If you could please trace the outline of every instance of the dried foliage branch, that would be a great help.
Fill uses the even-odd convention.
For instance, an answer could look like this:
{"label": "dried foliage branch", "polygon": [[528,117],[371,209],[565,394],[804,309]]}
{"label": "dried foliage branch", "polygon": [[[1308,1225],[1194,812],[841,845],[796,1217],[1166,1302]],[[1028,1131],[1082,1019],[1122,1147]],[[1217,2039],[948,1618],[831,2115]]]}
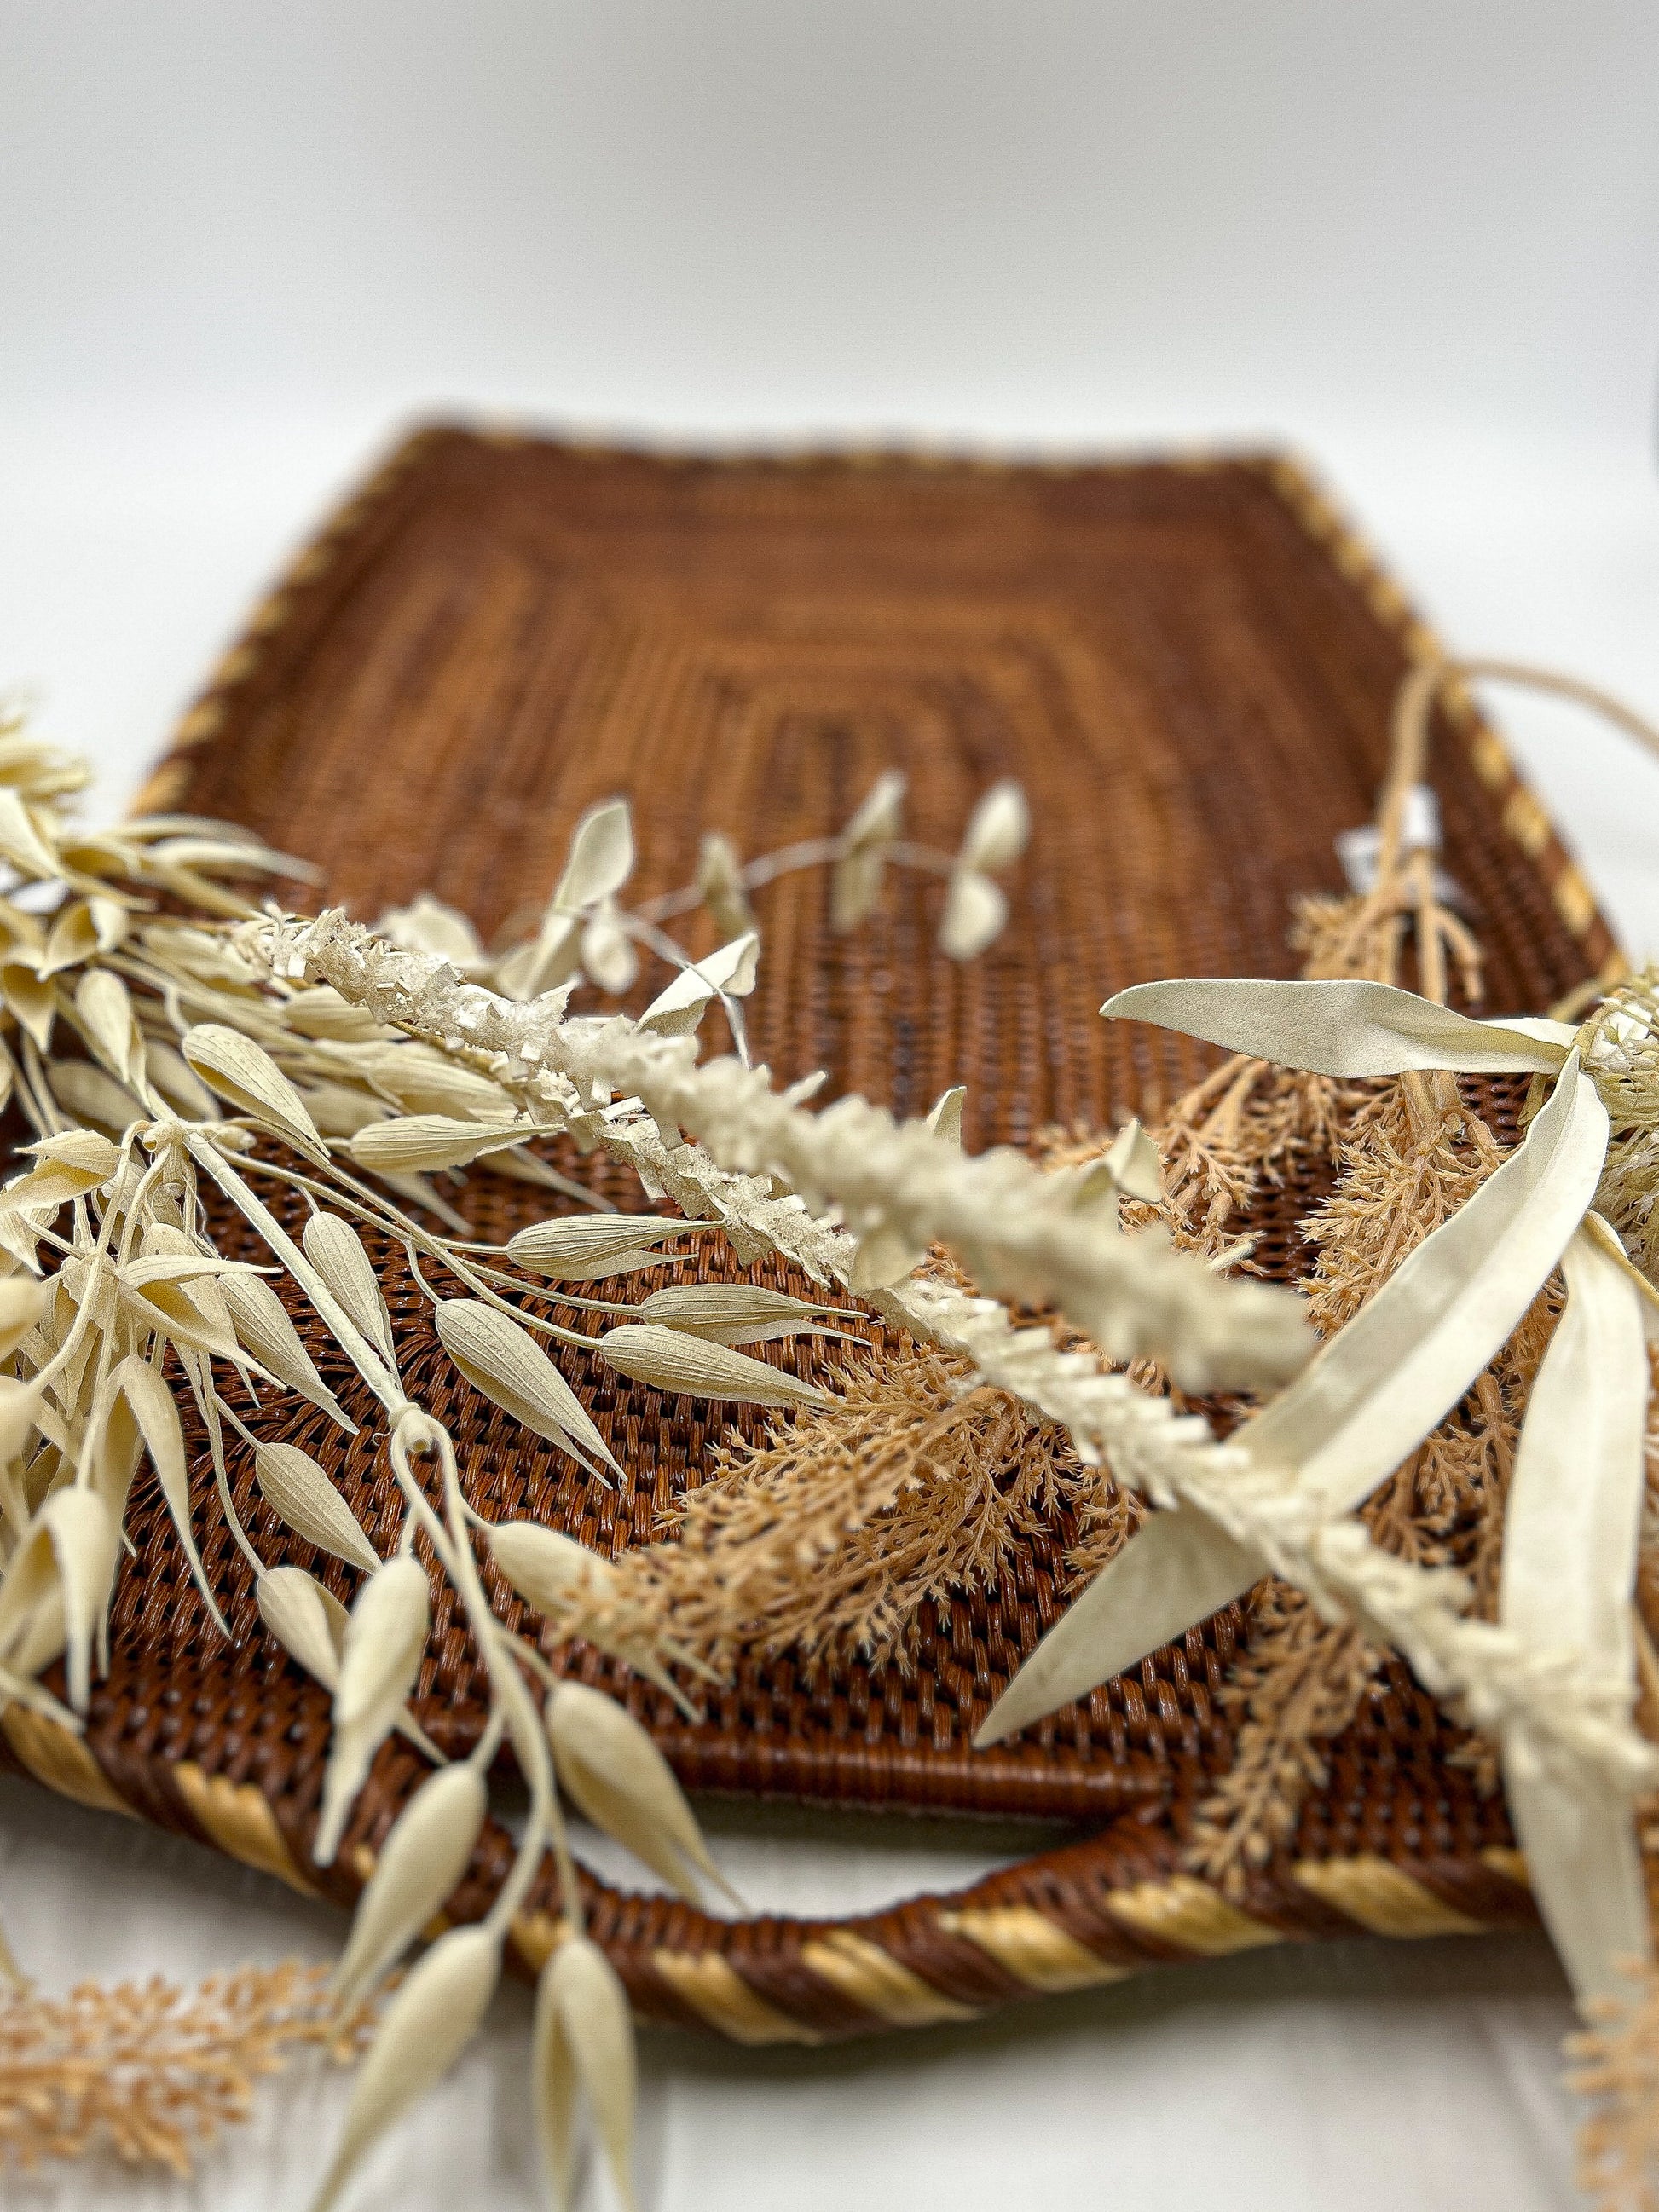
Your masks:
{"label": "dried foliage branch", "polygon": [[674,1509],[672,1540],[621,1554],[607,1596],[635,1607],[664,1633],[720,1665],[744,1646],[903,1659],[925,1604],[951,1591],[994,1587],[1018,1540],[1051,1531],[1062,1513],[1085,1520],[1088,1557],[1103,1559],[1131,1525],[1136,1507],[1095,1468],[1084,1468],[1051,1425],[1036,1419],[1009,1394],[979,1384],[969,1363],[924,1346],[842,1367],[832,1405],[775,1425],[763,1444],[732,1443],[716,1455],[714,1472]]}
{"label": "dried foliage branch", "polygon": [[[120,1537],[141,1459],[148,1455],[210,1620],[224,1627],[201,1562],[182,1425],[162,1365],[175,1357],[210,1433],[219,1509],[253,1577],[263,1626],[333,1694],[334,1723],[313,1856],[334,1857],[376,1752],[394,1729],[438,1760],[406,1705],[428,1641],[431,1592],[410,1547],[417,1531],[455,1591],[489,1682],[489,1721],[471,1758],[431,1774],[385,1838],[331,1999],[335,2016],[374,1991],[441,1909],[466,1866],[484,1819],[484,1770],[506,1737],[530,1785],[530,1812],[512,1869],[482,1923],[441,1936],[398,1989],[370,2048],[319,2203],[332,2202],[368,2144],[465,2041],[495,1987],[507,1929],[549,1851],[558,1869],[564,1937],[544,1977],[538,2063],[584,2081],[613,2148],[627,2142],[629,2101],[610,2059],[628,2038],[626,2001],[604,1955],[585,1940],[560,1791],[691,1896],[713,1869],[688,1808],[646,1735],[618,1705],[552,1675],[491,1613],[478,1566],[481,1549],[550,1613],[603,1565],[550,1529],[487,1527],[463,1502],[449,1436],[406,1392],[385,1302],[356,1224],[376,1227],[445,1273],[464,1295],[442,1297],[419,1272],[444,1349],[465,1382],[603,1482],[617,1463],[555,1356],[574,1344],[654,1387],[728,1401],[816,1407],[823,1395],[739,1347],[831,1328],[842,1314],[754,1286],[685,1284],[633,1305],[608,1293],[665,1241],[721,1232],[720,1215],[692,1224],[597,1214],[538,1224],[499,1255],[474,1245],[430,1175],[472,1165],[602,1203],[545,1166],[526,1141],[571,1121],[563,1107],[539,1114],[467,1040],[416,1041],[326,988],[297,990],[249,958],[239,879],[299,866],[222,824],[155,817],[100,840],[77,830],[66,806],[84,774],[14,731],[0,733],[0,854],[28,896],[0,893],[0,1079],[33,1128],[32,1164],[0,1193],[0,1692],[77,1729],[103,1656]],[[676,972],[631,1034],[678,1063],[717,1001],[743,1054],[740,999],[755,980],[754,932],[696,963],[617,896],[633,862],[627,807],[617,802],[584,818],[552,901],[523,943],[486,955],[465,918],[427,898],[386,918],[394,959],[429,962],[561,1005],[579,974],[621,990],[642,945]],[[319,1462],[291,1444],[257,1443],[216,1370],[303,1399],[350,1428],[266,1276],[276,1271],[313,1310],[377,1402],[405,1516],[400,1540],[383,1559]],[[868,902],[889,860],[949,878],[942,929],[953,956],[966,958],[1001,927],[1003,900],[993,880],[1024,842],[1024,800],[1003,786],[981,802],[955,856],[897,839],[896,796],[821,852],[707,873],[700,895],[732,908],[787,866],[848,863]],[[344,1561],[363,1577],[349,1613],[308,1573],[255,1545],[235,1511],[222,1448],[230,1431],[254,1447],[259,1494],[285,1530]],[[698,1666],[697,1655],[616,1597],[599,1630],[627,1662],[681,1694],[666,1668]],[[540,1318],[534,1292],[501,1258],[560,1285],[599,1283],[605,1296],[561,1288],[560,1301],[617,1322],[599,1337]],[[226,1261],[214,1248],[204,1199],[217,1194],[266,1247],[271,1267]],[[544,2098],[550,2179],[568,2182],[571,2095]],[[274,1181],[309,1207],[303,1235],[292,1236],[259,1193]],[[62,1656],[67,1705],[33,1678]],[[159,892],[189,904],[185,919],[155,917]]]}
{"label": "dried foliage branch", "polygon": [[300,2047],[356,2044],[361,2025],[343,2027],[327,1990],[327,1969],[289,1963],[210,1979],[192,1994],[160,1978],[110,1988],[85,1984],[58,2000],[20,1989],[0,1999],[0,2159],[26,2172],[49,2160],[75,2159],[103,2148],[130,2165],[158,2165],[182,2178],[222,2128],[246,2117],[258,2081],[277,2071]]}
{"label": "dried foliage branch", "polygon": [[1585,2008],[1592,2025],[1566,2039],[1567,2084],[1590,2106],[1580,2128],[1577,2184],[1595,2212],[1655,2212],[1659,2206],[1659,1971],[1632,1960],[1628,1967],[1628,1994],[1592,2001]]}

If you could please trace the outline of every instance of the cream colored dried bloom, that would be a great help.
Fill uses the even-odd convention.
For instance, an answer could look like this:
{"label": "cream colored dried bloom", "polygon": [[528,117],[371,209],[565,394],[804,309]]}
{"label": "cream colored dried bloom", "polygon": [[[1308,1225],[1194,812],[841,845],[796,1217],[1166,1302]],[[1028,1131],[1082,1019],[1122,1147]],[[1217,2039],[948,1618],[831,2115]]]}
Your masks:
{"label": "cream colored dried bloom", "polygon": [[439,1938],[408,1975],[393,1996],[354,2082],[341,2140],[312,2212],[328,2212],[365,2152],[399,2115],[441,2079],[476,2033],[500,1979],[501,1934],[485,1926],[454,1929]]}
{"label": "cream colored dried bloom", "polygon": [[368,1995],[449,1899],[464,1875],[484,1821],[489,1798],[483,1778],[473,1765],[464,1764],[449,1766],[429,1777],[407,1802],[392,1825],[358,1904],[347,1947],[335,1971],[331,1988],[343,2014]]}
{"label": "cream colored dried bloom", "polygon": [[558,1683],[550,1694],[544,1717],[560,1783],[581,1812],[694,1905],[701,1901],[697,1872],[725,1889],[690,1808],[660,1751],[641,1725],[614,1699],[581,1684],[568,1680]]}
{"label": "cream colored dried bloom", "polygon": [[438,1303],[433,1318],[446,1352],[469,1383],[532,1431],[559,1445],[591,1472],[621,1471],[604,1437],[557,1369],[529,1332],[499,1310],[472,1300],[449,1300]]}
{"label": "cream colored dried bloom", "polygon": [[617,1371],[661,1390],[724,1401],[767,1407],[820,1406],[828,1402],[827,1394],[791,1374],[716,1342],[650,1323],[629,1323],[608,1330],[599,1344],[601,1355]]}
{"label": "cream colored dried bloom", "polygon": [[358,1521],[319,1464],[300,1447],[281,1443],[259,1444],[255,1454],[256,1476],[261,1496],[280,1519],[305,1541],[371,1574],[380,1564],[380,1558]]}
{"label": "cream colored dried bloom", "polygon": [[410,1556],[400,1556],[382,1565],[365,1582],[349,1615],[334,1700],[334,1733],[325,1776],[322,1804],[313,1856],[319,1866],[332,1863],[344,1825],[375,1752],[394,1726],[415,1681],[423,1655],[430,1613],[426,1571]]}
{"label": "cream colored dried bloom", "polygon": [[592,2111],[617,2198],[627,2212],[635,2212],[630,2165],[637,2068],[626,1990],[602,1951],[586,1937],[570,1931],[559,1944],[538,1978],[532,2066],[537,2119],[546,2173],[560,2212],[568,2212],[574,2197],[577,2094],[580,2089]]}

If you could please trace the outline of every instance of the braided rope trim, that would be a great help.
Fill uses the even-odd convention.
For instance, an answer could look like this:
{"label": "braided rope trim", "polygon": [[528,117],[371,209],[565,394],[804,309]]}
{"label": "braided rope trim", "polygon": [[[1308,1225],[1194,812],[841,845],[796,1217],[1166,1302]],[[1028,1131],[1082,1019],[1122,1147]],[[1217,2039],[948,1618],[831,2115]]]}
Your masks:
{"label": "braided rope trim", "polygon": [[[1085,1843],[1045,1852],[951,1895],[919,1897],[883,1912],[830,1922],[765,1916],[726,1922],[671,1899],[627,1893],[584,1878],[589,1932],[606,1950],[642,2021],[713,2031],[739,2045],[814,2044],[862,2034],[973,2021],[1017,2000],[1109,1984],[1160,1965],[1225,1956],[1267,1946],[1364,1934],[1406,1940],[1536,1925],[1522,1855],[1503,1846],[1460,1856],[1395,1858],[1374,1853],[1283,1861],[1253,1876],[1239,1902],[1179,1868],[1179,1840],[1131,1818]],[[258,1787],[182,1761],[169,1767],[176,1802],[144,1810],[310,1898],[324,1893],[349,1907],[375,1866],[374,1849],[360,1840],[329,1873],[307,1874],[312,1813],[274,1805]],[[74,1802],[137,1817],[84,1739],[15,1705],[0,1718],[9,1761]],[[548,1876],[513,1924],[512,1965],[532,1979],[561,1938],[556,1896]],[[456,1920],[481,1917],[513,1856],[507,1834],[491,1822],[453,1903]]]}

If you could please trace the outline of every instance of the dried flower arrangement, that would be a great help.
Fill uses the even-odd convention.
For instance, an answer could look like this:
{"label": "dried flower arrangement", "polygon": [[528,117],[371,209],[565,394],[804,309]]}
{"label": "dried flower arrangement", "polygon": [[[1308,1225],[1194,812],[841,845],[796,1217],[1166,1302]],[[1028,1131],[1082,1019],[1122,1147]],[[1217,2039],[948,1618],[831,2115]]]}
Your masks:
{"label": "dried flower arrangement", "polygon": [[[832,867],[836,924],[855,927],[895,864],[942,876],[941,945],[965,961],[995,938],[1026,820],[1016,787],[988,792],[951,855],[902,839],[901,780],[884,776],[843,831],[747,865],[716,836],[686,892],[626,910],[632,831],[620,801],[590,812],[532,933],[492,956],[464,917],[425,898],[365,927],[254,910],[233,886],[294,864],[220,823],[153,816],[93,837],[72,821],[82,772],[14,727],[0,739],[0,850],[15,880],[0,910],[4,1081],[33,1132],[32,1165],[0,1193],[5,1429],[0,1692],[73,1732],[102,1657],[124,1516],[146,1454],[205,1598],[176,1389],[189,1393],[210,1439],[220,1510],[254,1574],[264,1628],[332,1693],[334,1725],[314,1856],[328,1863],[378,1748],[398,1730],[434,1765],[386,1840],[326,1995],[274,1984],[228,2004],[202,2090],[135,2089],[178,2116],[113,2118],[139,2030],[18,1996],[7,2013],[0,2094],[39,2119],[14,2130],[20,2156],[76,2149],[101,2124],[125,2154],[179,2161],[188,2134],[233,2112],[283,2041],[338,2034],[372,2001],[453,1893],[486,1817],[488,1769],[508,1746],[531,1792],[517,1858],[486,1916],[431,1942],[384,2005],[319,2203],[334,2202],[367,2145],[449,2066],[489,2002],[511,1919],[550,1852],[564,1916],[538,1987],[532,2075],[550,2187],[568,2201],[578,2101],[586,2101],[624,2197],[634,2075],[626,1994],[583,1924],[562,1796],[689,1896],[718,1875],[666,1762],[618,1704],[555,1674],[490,1609],[482,1558],[562,1636],[580,1635],[684,1698],[744,1644],[896,1646],[936,1591],[993,1577],[1014,1534],[1068,1507],[1083,1531],[1071,1564],[1087,1587],[985,1721],[989,1742],[1072,1699],[1262,1580],[1278,1578],[1231,1693],[1244,1711],[1237,1762],[1198,1826],[1194,1863],[1224,1878],[1271,1848],[1329,1735],[1391,1649],[1493,1746],[1542,1909],[1582,1996],[1608,2000],[1626,1962],[1651,1955],[1636,1810],[1659,1765],[1633,1705],[1647,1635],[1632,1606],[1645,1488],[1659,981],[1638,978],[1587,1016],[1483,1023],[1450,1009],[1448,963],[1477,998],[1480,949],[1446,902],[1422,797],[1428,712],[1450,668],[1429,663],[1401,692],[1392,770],[1353,897],[1303,912],[1304,983],[1163,982],[1119,994],[1106,1013],[1177,1026],[1236,1054],[1155,1132],[1048,1140],[1044,1158],[963,1153],[958,1091],[909,1125],[854,1097],[818,1113],[748,1061],[741,1014],[762,944],[750,895],[791,867]],[[571,1345],[656,1390],[775,1410],[765,1446],[727,1451],[680,1507],[676,1538],[610,1561],[535,1522],[488,1522],[468,1498],[447,1431],[405,1392],[396,1337],[358,1225],[400,1244],[453,1368],[481,1395],[604,1482],[612,1450],[556,1363]],[[384,1558],[316,1460],[247,1428],[258,1389],[288,1391],[349,1427],[267,1276],[309,1306],[380,1404],[404,1520]],[[1310,1148],[1338,1163],[1306,1299],[1255,1280],[1229,1227],[1254,1185]],[[453,1588],[489,1679],[489,1724],[467,1759],[447,1764],[407,1709],[430,1628],[432,1574]],[[744,1284],[680,1284],[635,1303],[604,1294],[672,1246],[714,1236],[744,1262],[782,1254],[825,1292],[818,1304]],[[580,1204],[491,1249],[472,1243],[430,1176],[471,1169],[538,1182]],[[301,1567],[261,1557],[236,1514],[222,1447],[227,1429],[255,1449],[260,1496],[288,1528],[363,1574],[349,1612]],[[856,1339],[861,1314],[908,1340],[896,1358],[844,1354],[831,1392],[753,1353],[798,1334]],[[617,1214],[532,1148],[551,1134],[628,1164],[659,1214]],[[1524,1138],[1507,1152],[1455,1079],[1516,1070],[1534,1079]],[[1610,2170],[1650,2120],[1623,2087],[1644,2062],[1607,2042],[1595,2083],[1618,2092],[1589,2157]],[[638,1019],[569,1012],[579,980],[615,994],[634,980],[639,946],[669,962],[674,979]],[[270,1266],[227,1260],[213,1243],[206,1197],[252,1226]],[[1221,1390],[1267,1401],[1221,1441],[1188,1401]],[[662,925],[702,904],[726,941],[694,963]],[[298,1191],[310,1212],[296,1242],[259,1192]],[[735,1050],[700,1060],[697,1026],[719,1005]],[[28,2083],[69,2051],[57,2118]],[[578,1333],[535,1310],[553,1297],[593,1318]],[[38,1679],[61,1659],[63,1699]]]}

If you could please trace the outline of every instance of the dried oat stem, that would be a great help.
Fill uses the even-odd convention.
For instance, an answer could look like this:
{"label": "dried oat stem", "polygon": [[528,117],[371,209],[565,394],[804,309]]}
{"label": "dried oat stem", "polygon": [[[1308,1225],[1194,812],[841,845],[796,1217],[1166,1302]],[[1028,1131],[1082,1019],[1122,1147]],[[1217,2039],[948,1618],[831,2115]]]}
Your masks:
{"label": "dried oat stem", "polygon": [[860,1237],[887,1231],[918,1253],[942,1242],[989,1288],[1034,1304],[1052,1304],[1114,1357],[1155,1354],[1191,1387],[1271,1386],[1294,1373],[1309,1349],[1296,1299],[1259,1285],[1225,1282],[1150,1237],[1122,1237],[1048,1207],[1041,1170],[1006,1152],[969,1159],[945,1140],[853,1097],[814,1116],[772,1091],[769,1073],[723,1060],[699,1066],[694,1039],[654,1037],[621,1016],[606,1021],[573,1019],[491,994],[434,956],[398,953],[336,911],[311,922],[269,921],[255,940],[276,975],[328,985],[379,1018],[455,1051],[469,1048],[488,1055],[496,1079],[546,1114],[564,1112],[577,1134],[604,1135],[599,1101],[635,1097],[662,1130],[688,1130],[725,1170],[781,1177],[815,1212],[835,1204]]}

